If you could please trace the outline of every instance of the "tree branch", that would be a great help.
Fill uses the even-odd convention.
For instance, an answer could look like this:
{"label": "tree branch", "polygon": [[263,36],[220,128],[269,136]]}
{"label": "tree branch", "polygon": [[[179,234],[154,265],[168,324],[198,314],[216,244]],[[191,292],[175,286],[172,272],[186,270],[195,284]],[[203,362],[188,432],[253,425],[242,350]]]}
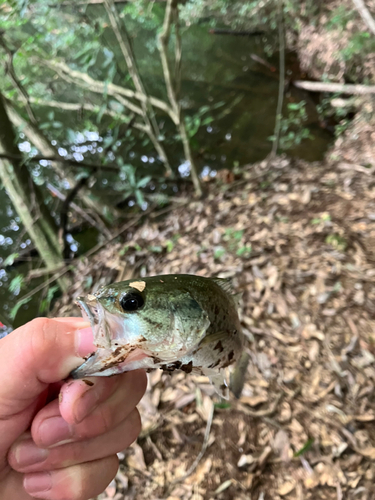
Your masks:
{"label": "tree branch", "polygon": [[282,5],[282,0],[279,0],[278,5],[278,24],[279,46],[279,81],[278,100],[277,105],[275,125],[274,132],[274,140],[272,145],[272,149],[270,155],[270,160],[274,159],[276,156],[279,144],[281,127],[282,113],[283,101],[284,97],[285,75],[285,44],[283,24]]}
{"label": "tree branch", "polygon": [[93,164],[86,162],[82,161],[77,161],[73,159],[67,159],[60,157],[52,156],[36,155],[32,157],[26,157],[22,155],[16,154],[8,154],[2,153],[0,155],[0,159],[15,160],[19,161],[28,162],[26,161],[38,162],[42,160],[70,165],[78,167],[87,168],[93,170],[106,170],[115,172],[119,172],[120,168],[115,165],[103,165]]}
{"label": "tree branch", "polygon": [[373,34],[375,35],[375,22],[365,4],[364,0],[353,0],[353,2],[357,10],[361,16],[366,25]]}
{"label": "tree branch", "polygon": [[163,147],[158,139],[160,132],[151,103],[140,76],[132,49],[127,31],[124,24],[120,19],[113,0],[104,0],[104,5],[114,33],[118,42],[127,66],[131,78],[136,89],[139,94],[144,96],[144,100],[140,101],[143,113],[143,117],[146,125],[149,129],[148,134],[155,148],[165,164],[168,174],[172,173],[167,156]]}
{"label": "tree branch", "polygon": [[[47,101],[34,97],[30,97],[30,102],[37,104],[35,105],[50,107],[72,111],[77,111],[84,110],[95,113],[99,113],[101,111],[100,106],[93,105],[88,103],[70,103],[59,101]],[[134,122],[131,116],[128,116],[121,113],[117,113],[114,111],[106,109],[103,114],[114,118],[121,119],[125,123],[131,126],[144,132],[146,131],[146,126],[140,123]]]}
{"label": "tree branch", "polygon": [[13,84],[18,90],[30,120],[34,125],[37,125],[37,121],[30,104],[29,96],[26,90],[17,77],[14,67],[13,61],[14,53],[7,45],[4,38],[0,32],[0,46],[2,46],[6,53],[8,58],[7,62],[4,62],[5,66],[5,71],[10,78]]}
{"label": "tree branch", "polygon": [[[136,99],[142,102],[146,102],[147,99],[149,99],[150,104],[160,109],[169,115],[172,120],[176,123],[176,118],[168,105],[163,101],[154,97],[145,95],[115,84],[108,82],[102,82],[94,79],[87,74],[70,68],[66,63],[59,61],[49,61],[38,58],[35,58],[39,63],[44,65],[55,71],[62,78],[78,85],[94,92],[102,94],[106,92],[114,97],[118,95]],[[142,110],[140,107],[130,108],[136,114],[142,115]],[[87,85],[83,85],[84,81]]]}
{"label": "tree branch", "polygon": [[306,81],[294,81],[293,84],[298,88],[299,88],[315,92],[338,92],[346,94],[356,94],[360,95],[375,94],[375,86],[356,84],[349,84],[329,83]]}
{"label": "tree branch", "polygon": [[167,53],[173,16],[178,23],[178,0],[167,0],[167,3],[162,31],[160,33],[158,38],[159,44],[159,49],[167,92],[171,107],[178,120],[176,124],[179,130],[184,150],[185,157],[190,165],[191,175],[197,196],[202,196],[202,188],[192,153],[184,119],[182,115],[176,92],[173,85],[170,66],[168,61],[168,57]]}

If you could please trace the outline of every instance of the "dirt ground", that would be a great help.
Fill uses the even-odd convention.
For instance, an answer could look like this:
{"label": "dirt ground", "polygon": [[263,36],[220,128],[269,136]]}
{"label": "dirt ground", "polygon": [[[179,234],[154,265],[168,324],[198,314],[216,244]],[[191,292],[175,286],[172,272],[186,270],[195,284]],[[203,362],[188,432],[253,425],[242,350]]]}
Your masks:
{"label": "dirt ground", "polygon": [[[132,447],[120,454],[121,466],[118,477],[99,498],[162,500],[343,499],[363,500],[375,498],[375,409],[374,390],[375,368],[375,185],[372,168],[340,158],[337,149],[333,161],[311,164],[286,158],[246,166],[240,176],[223,171],[215,180],[206,180],[207,195],[203,200],[181,203],[158,217],[155,212],[142,224],[129,229],[121,242],[113,243],[88,260],[84,260],[76,267],[73,290],[58,304],[59,314],[79,314],[72,301],[79,294],[93,292],[105,283],[139,276],[173,273],[189,273],[207,276],[232,277],[236,291],[242,291],[241,318],[251,357],[244,390],[239,402],[232,397],[228,405],[219,401],[207,379],[178,372],[169,375],[157,370],[150,374],[148,391],[139,406],[143,423],[143,433]],[[196,468],[188,477],[183,477],[200,452],[204,441],[208,447]],[[203,437],[213,413],[209,436]]]}

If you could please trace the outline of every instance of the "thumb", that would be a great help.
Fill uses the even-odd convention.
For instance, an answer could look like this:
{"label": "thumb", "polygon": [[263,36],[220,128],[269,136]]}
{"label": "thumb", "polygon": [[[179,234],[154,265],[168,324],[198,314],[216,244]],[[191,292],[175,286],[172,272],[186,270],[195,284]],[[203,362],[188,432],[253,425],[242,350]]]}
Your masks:
{"label": "thumb", "polygon": [[0,457],[3,457],[12,442],[23,432],[27,429],[36,410],[41,396],[46,390],[49,384],[60,381],[68,376],[70,371],[83,362],[82,357],[95,350],[91,330],[87,328],[89,324],[81,318],[59,318],[55,319],[37,318],[14,331],[6,337],[0,340]]}

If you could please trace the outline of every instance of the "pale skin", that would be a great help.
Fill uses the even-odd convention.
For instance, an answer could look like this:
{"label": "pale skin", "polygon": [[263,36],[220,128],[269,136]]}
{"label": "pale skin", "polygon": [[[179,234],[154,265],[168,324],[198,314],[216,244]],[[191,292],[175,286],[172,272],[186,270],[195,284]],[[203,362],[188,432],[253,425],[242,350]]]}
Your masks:
{"label": "pale skin", "polygon": [[38,318],[19,328],[0,341],[0,500],[30,500],[34,498],[50,500],[87,500],[100,494],[114,477],[118,468],[117,453],[127,448],[137,437],[142,427],[136,406],[146,390],[146,373],[141,370],[126,373],[113,377],[86,377],[84,381],[67,379],[71,370],[83,363],[83,356],[93,352],[92,333],[88,323],[78,318]]}

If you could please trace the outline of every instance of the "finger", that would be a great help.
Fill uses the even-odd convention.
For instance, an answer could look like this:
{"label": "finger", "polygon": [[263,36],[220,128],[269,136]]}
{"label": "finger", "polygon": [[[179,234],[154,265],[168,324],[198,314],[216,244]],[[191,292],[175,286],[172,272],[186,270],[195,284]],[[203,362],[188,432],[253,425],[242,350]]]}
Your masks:
{"label": "finger", "polygon": [[[115,427],[128,416],[138,403],[145,391],[147,383],[146,375],[142,370],[138,370],[102,380],[96,379],[97,388],[93,386],[79,399],[72,403],[72,408],[66,408],[62,412],[62,405],[58,406],[58,402],[54,401],[40,411],[34,419],[31,430],[33,439],[37,446],[44,448],[55,446],[65,442],[80,441],[100,435]],[[77,414],[81,417],[76,425],[73,420],[67,421],[64,411],[70,416]],[[82,419],[83,411],[87,411],[87,416]]]}
{"label": "finger", "polygon": [[1,423],[0,442],[0,455],[5,454],[10,445],[28,426],[38,406],[37,400],[50,384],[66,378],[71,370],[78,366],[82,361],[82,356],[86,355],[94,350],[92,332],[87,323],[81,319],[77,318],[75,323],[70,317],[67,322],[62,318],[58,320],[43,318],[37,318],[0,340],[0,365],[2,371],[0,389],[0,419]]}
{"label": "finger", "polygon": [[50,449],[42,449],[36,446],[31,438],[22,440],[16,443],[11,449],[8,456],[9,463],[14,470],[23,473],[46,471],[63,468],[93,460],[97,460],[120,452],[126,449],[135,441],[141,430],[141,421],[138,410],[134,409],[126,419],[121,422],[117,427],[113,428],[106,433],[85,441],[66,444]]}
{"label": "finger", "polygon": [[115,455],[101,459],[53,471],[36,473],[26,474],[24,478],[24,488],[28,494],[39,499],[58,500],[86,500],[89,498],[95,497],[101,493],[115,476],[118,469],[118,457]]}

